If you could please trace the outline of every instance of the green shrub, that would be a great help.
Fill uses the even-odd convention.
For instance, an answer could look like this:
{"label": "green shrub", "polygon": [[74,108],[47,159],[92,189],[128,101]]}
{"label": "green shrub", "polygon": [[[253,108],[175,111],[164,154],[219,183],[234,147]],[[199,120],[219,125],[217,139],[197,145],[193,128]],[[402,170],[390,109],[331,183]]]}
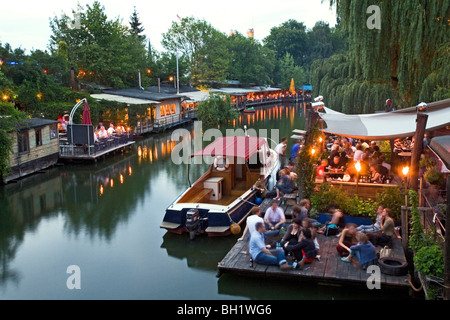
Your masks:
{"label": "green shrub", "polygon": [[375,201],[378,205],[383,205],[383,207],[391,209],[392,213],[392,218],[396,221],[401,221],[401,206],[404,205],[404,195],[399,188],[385,188],[381,193],[377,193]]}
{"label": "green shrub", "polygon": [[433,245],[421,247],[416,253],[413,259],[417,270],[423,275],[433,276],[442,278],[444,274],[444,255],[441,247],[437,244],[433,244]]}

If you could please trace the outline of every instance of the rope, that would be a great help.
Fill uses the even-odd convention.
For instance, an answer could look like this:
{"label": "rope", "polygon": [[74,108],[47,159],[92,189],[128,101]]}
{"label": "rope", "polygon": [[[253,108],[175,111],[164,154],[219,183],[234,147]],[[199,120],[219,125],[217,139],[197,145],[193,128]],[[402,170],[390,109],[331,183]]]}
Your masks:
{"label": "rope", "polygon": [[408,275],[408,279],[405,280],[405,282],[408,282],[413,290],[416,292],[419,292],[423,290],[423,283],[421,283],[421,285],[418,289],[416,288],[415,287],[411,281],[411,275]]}

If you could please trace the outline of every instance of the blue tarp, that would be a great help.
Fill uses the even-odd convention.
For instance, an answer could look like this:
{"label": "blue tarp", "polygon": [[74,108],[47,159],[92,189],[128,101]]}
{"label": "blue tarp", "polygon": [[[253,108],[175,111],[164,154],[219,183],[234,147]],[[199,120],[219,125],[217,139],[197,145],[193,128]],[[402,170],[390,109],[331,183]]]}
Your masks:
{"label": "blue tarp", "polygon": [[312,85],[304,85],[298,88],[301,90],[306,91],[312,91]]}

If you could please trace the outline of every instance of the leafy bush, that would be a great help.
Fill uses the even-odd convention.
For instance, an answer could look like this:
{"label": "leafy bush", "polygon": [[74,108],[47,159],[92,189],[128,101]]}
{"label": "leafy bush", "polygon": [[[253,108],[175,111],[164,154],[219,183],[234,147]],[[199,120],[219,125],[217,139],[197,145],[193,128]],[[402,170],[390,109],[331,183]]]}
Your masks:
{"label": "leafy bush", "polygon": [[441,187],[443,186],[445,182],[445,178],[443,173],[438,171],[434,169],[429,169],[425,172],[424,176],[425,180],[429,183],[435,185],[439,187]]}
{"label": "leafy bush", "polygon": [[354,216],[375,217],[378,204],[377,202],[370,199],[362,199],[356,195],[351,196],[344,192],[341,187],[334,187],[328,183],[323,183],[318,188],[317,192],[311,196],[311,204],[313,208],[319,212],[327,212],[330,205],[333,205],[343,210],[344,214]]}
{"label": "leafy bush", "polygon": [[444,272],[444,256],[442,248],[438,244],[434,244],[430,246],[424,246],[419,249],[416,253],[413,259],[417,269],[422,275],[434,276],[443,278]]}

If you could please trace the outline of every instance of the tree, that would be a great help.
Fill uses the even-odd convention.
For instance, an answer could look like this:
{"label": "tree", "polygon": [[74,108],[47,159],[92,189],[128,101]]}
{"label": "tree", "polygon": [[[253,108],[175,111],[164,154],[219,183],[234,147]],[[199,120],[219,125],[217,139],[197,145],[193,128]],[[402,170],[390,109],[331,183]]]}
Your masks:
{"label": "tree", "polygon": [[[424,0],[398,1],[380,0],[376,1],[360,0],[330,0],[331,5],[336,4],[336,10],[344,32],[348,34],[349,50],[344,56],[331,57],[325,63],[316,62],[313,78],[314,94],[320,94],[326,97],[334,97],[333,107],[355,111],[369,112],[382,109],[386,98],[394,98],[394,105],[412,106],[422,101],[438,100],[450,97],[450,88],[448,75],[450,71],[450,55],[448,51],[450,44],[448,18],[450,3],[446,1],[428,1]],[[362,14],[371,5],[377,5],[381,11],[381,29],[370,29],[365,25],[369,16]],[[361,110],[353,110],[353,106],[360,106]],[[338,64],[331,62],[341,60]]]}
{"label": "tree", "polygon": [[198,20],[192,17],[181,19],[180,23],[173,21],[170,29],[163,36],[162,44],[167,51],[172,52],[179,52],[189,60],[189,74],[194,86],[208,85],[225,79],[230,61],[230,55],[226,47],[226,35],[217,30],[204,20]]}
{"label": "tree", "polygon": [[229,64],[228,75],[228,79],[233,80],[239,80],[241,84],[247,86],[251,84],[260,85],[269,85],[273,84],[273,74],[276,62],[275,59],[275,53],[271,50],[263,46],[252,38],[248,38],[239,33],[235,33],[227,39],[227,45],[228,49],[231,54],[231,63]]}
{"label": "tree", "polygon": [[268,48],[275,51],[277,59],[281,59],[288,53],[292,56],[296,65],[303,66],[305,63],[305,57],[307,53],[308,47],[306,27],[303,23],[292,19],[290,19],[279,26],[272,28],[269,35],[263,41]]}
{"label": "tree", "polygon": [[300,66],[295,65],[293,57],[287,52],[279,63],[279,68],[281,83],[281,87],[284,89],[289,89],[291,82],[292,77],[296,86],[301,84],[306,83],[306,77],[304,69]]}
{"label": "tree", "polygon": [[[12,150],[12,146],[11,131],[15,130],[25,117],[25,115],[18,111],[12,104],[0,102],[0,181],[2,182],[6,176],[8,172],[10,165],[10,153]],[[0,79],[2,75],[0,70]]]}
{"label": "tree", "polygon": [[64,14],[59,18],[55,17],[51,20],[50,25],[52,33],[49,46],[52,53],[56,53],[61,42],[67,43],[68,62],[77,70],[77,79],[119,88],[137,85],[136,76],[138,71],[146,69],[147,53],[142,39],[131,34],[128,28],[122,25],[120,19],[109,20],[105,12],[105,8],[96,0],[91,6],[86,4],[86,9],[78,5],[79,25],[72,27],[70,17]]}
{"label": "tree", "polygon": [[210,93],[208,100],[202,102],[198,105],[197,110],[197,114],[198,118],[202,121],[205,127],[209,127],[216,126],[227,121],[235,119],[238,117],[238,113],[232,107],[231,99],[229,95],[218,94],[214,93]]}
{"label": "tree", "polygon": [[142,42],[143,41],[145,40],[145,36],[140,34],[145,30],[145,29],[139,19],[138,14],[136,10],[136,7],[134,7],[134,10],[131,16],[130,17],[130,23],[129,21],[130,27],[130,33],[135,36],[139,38]]}

